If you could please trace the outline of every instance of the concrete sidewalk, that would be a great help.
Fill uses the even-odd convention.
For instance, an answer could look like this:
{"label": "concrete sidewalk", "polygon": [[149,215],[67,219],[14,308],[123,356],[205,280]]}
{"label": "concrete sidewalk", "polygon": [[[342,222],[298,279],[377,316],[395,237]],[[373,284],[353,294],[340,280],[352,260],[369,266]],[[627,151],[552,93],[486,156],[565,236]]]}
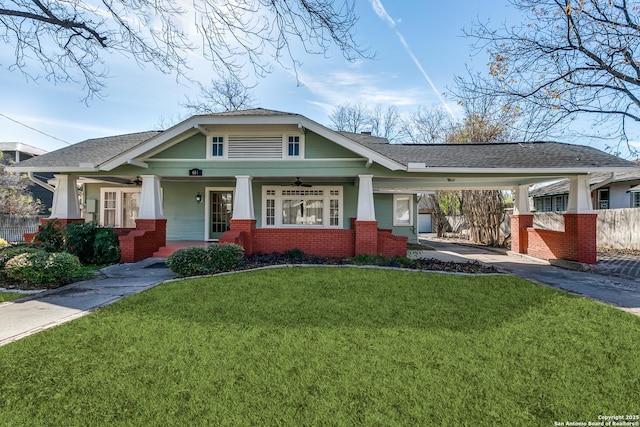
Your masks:
{"label": "concrete sidewalk", "polygon": [[495,266],[500,271],[516,275],[538,283],[600,301],[640,316],[640,280],[590,272],[571,270],[554,266],[546,261],[526,256],[486,249],[480,247],[446,242],[438,239],[428,238],[420,241],[434,250],[423,252],[423,257],[460,262],[474,260]]}
{"label": "concrete sidewalk", "polygon": [[163,265],[165,259],[151,258],[137,263],[114,265],[101,270],[101,276],[91,280],[80,282],[17,300],[0,304],[0,345],[6,344],[35,333],[75,319],[114,302],[126,296],[144,291],[166,280],[176,277],[168,268],[155,268]]}

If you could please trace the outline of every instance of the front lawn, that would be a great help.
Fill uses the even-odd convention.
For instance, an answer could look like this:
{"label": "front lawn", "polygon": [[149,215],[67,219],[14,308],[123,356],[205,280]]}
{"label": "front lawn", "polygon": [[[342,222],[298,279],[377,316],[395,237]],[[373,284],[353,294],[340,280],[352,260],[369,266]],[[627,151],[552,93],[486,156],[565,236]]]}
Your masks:
{"label": "front lawn", "polygon": [[0,292],[0,303],[13,300],[16,299],[26,296],[27,295],[13,292]]}
{"label": "front lawn", "polygon": [[299,268],[291,267],[248,272],[168,283],[126,299],[85,317],[0,348],[0,425],[286,425],[554,425],[554,421],[598,421],[598,415],[637,414],[640,391],[640,319],[611,307],[540,286],[511,276],[462,276],[357,268]]}

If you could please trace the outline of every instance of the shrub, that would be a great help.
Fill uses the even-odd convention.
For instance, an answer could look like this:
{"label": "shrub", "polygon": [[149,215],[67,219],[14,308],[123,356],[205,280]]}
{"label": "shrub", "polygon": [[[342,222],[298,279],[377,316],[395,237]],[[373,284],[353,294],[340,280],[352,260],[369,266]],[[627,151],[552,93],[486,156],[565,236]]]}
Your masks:
{"label": "shrub", "polygon": [[48,253],[44,251],[38,251],[30,253],[25,253],[15,256],[6,263],[4,270],[7,277],[12,280],[28,285],[47,285],[54,287],[62,285],[71,282],[82,270],[81,264],[76,256],[66,253]]}
{"label": "shrub", "polygon": [[230,271],[235,269],[242,265],[244,258],[244,250],[242,246],[230,243],[229,244],[215,245],[210,245],[207,251],[209,255],[209,267],[211,272],[217,272]]}
{"label": "shrub", "polygon": [[41,225],[40,229],[34,237],[34,240],[40,242],[46,251],[51,252],[59,252],[63,250],[65,241],[65,238],[63,230],[64,226],[59,221],[54,219],[55,220],[50,220]]}
{"label": "shrub", "polygon": [[1,238],[0,239],[0,249],[3,248],[7,247],[9,244],[5,239]]}
{"label": "shrub", "polygon": [[14,244],[16,245],[11,245],[4,248],[0,249],[0,278],[6,278],[5,267],[8,262],[13,258],[19,255],[29,253],[42,252],[46,252],[42,249],[39,249],[36,245],[32,244]]}
{"label": "shrub", "polygon": [[241,246],[234,244],[224,244],[222,245],[212,245],[207,249],[197,247],[179,250],[173,253],[168,257],[166,262],[168,267],[175,273],[184,276],[204,275],[213,273],[233,270],[241,266],[244,260],[244,251]]}
{"label": "shrub", "polygon": [[69,224],[65,229],[66,243],[65,245],[68,252],[77,256],[82,264],[96,264],[100,265],[117,263],[120,258],[120,253],[118,237],[114,229],[106,227],[101,227],[93,223],[78,222]]}
{"label": "shrub", "polygon": [[301,260],[305,258],[306,254],[301,250],[297,248],[293,248],[293,249],[288,250],[283,254],[287,257],[293,260]]}
{"label": "shrub", "polygon": [[182,249],[174,252],[167,258],[166,263],[169,268],[175,273],[184,276],[202,275],[210,273],[209,264],[210,261],[209,252],[203,248],[194,247],[192,248]]}

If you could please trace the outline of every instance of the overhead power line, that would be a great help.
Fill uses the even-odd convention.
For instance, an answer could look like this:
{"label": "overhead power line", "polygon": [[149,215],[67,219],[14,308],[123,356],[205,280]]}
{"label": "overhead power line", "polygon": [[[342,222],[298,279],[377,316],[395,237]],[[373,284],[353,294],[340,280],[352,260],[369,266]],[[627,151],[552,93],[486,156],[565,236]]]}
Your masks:
{"label": "overhead power line", "polygon": [[51,135],[19,121],[8,116],[4,114],[0,113],[0,117],[1,116],[11,121],[27,128],[34,131],[51,138],[61,142],[67,145],[72,145],[72,144],[64,140]]}

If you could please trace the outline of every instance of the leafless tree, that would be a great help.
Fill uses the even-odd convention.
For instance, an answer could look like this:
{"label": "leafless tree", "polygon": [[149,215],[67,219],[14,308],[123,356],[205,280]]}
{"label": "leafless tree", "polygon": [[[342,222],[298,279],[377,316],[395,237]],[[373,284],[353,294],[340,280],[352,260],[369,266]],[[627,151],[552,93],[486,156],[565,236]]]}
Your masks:
{"label": "leafless tree", "polygon": [[397,107],[392,105],[385,107],[381,105],[377,105],[370,111],[369,120],[369,124],[373,135],[385,138],[391,142],[394,142],[400,138],[403,130],[401,124],[401,115]]}
{"label": "leafless tree", "polygon": [[370,112],[363,104],[353,104],[347,103],[347,104],[336,106],[330,115],[331,125],[334,130],[347,132],[358,133],[371,130],[370,125]]}
{"label": "leafless tree", "polygon": [[[616,126],[608,135],[623,144],[627,141],[628,123],[640,124],[640,9],[636,3],[625,0],[511,0],[512,5],[526,15],[526,21],[520,26],[504,26],[498,30],[480,22],[466,33],[476,39],[476,51],[487,51],[489,55],[489,71],[487,76],[481,77],[471,74],[465,81],[467,88],[483,96],[499,97],[504,105],[520,103],[528,110],[545,110],[545,121],[550,125],[563,126],[576,117],[590,115],[600,124],[615,122]],[[621,151],[617,143],[613,151]],[[632,146],[627,145],[631,152],[635,152]]]}
{"label": "leafless tree", "polygon": [[299,64],[293,54],[301,49],[309,53],[326,54],[331,46],[337,46],[348,60],[367,55],[352,35],[357,19],[354,13],[354,0],[234,0],[227,2],[212,0],[194,0],[190,3],[177,0],[68,0],[11,0],[0,2],[0,40],[13,48],[16,56],[3,64],[11,69],[18,69],[32,79],[44,78],[56,82],[74,81],[83,84],[88,98],[100,93],[108,73],[105,58],[108,54],[118,52],[142,64],[150,64],[162,72],[175,74],[179,77],[189,77],[190,55],[202,56],[212,64],[215,74],[241,76],[247,64],[258,77],[270,72],[274,61],[296,71]]}
{"label": "leafless tree", "polygon": [[403,127],[403,141],[408,143],[419,144],[429,144],[445,142],[446,136],[453,124],[451,117],[443,108],[436,106],[428,108],[420,105],[417,110],[407,118],[403,120],[402,129]]}
{"label": "leafless tree", "polygon": [[236,111],[254,107],[254,97],[249,88],[235,78],[230,76],[220,80],[212,80],[210,86],[200,86],[201,91],[200,96],[194,99],[186,97],[185,103],[181,104],[192,114],[209,114],[217,112],[230,111]]}

